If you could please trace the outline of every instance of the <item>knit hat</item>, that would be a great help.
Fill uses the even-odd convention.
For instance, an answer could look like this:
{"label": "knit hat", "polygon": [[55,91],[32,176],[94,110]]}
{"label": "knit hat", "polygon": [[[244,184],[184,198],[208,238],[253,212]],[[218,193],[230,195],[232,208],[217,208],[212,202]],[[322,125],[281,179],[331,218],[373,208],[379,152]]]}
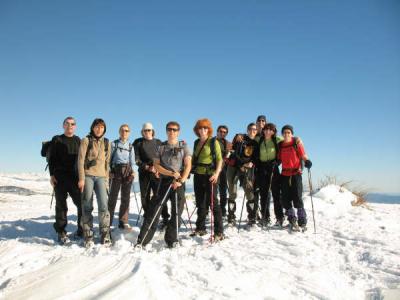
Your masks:
{"label": "knit hat", "polygon": [[264,120],[266,123],[267,120],[265,115],[259,115],[257,118],[257,122],[261,120]]}
{"label": "knit hat", "polygon": [[293,128],[294,127],[290,125],[286,125],[284,126],[283,126],[281,131],[283,135],[284,130],[285,131],[286,130],[290,130],[292,134],[294,133]]}

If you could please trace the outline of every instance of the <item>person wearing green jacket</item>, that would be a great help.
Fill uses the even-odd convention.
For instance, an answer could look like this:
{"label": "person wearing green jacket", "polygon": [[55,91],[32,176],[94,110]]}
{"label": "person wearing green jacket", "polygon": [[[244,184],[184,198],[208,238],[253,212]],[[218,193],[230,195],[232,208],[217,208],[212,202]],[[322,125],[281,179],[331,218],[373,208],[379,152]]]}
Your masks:
{"label": "person wearing green jacket", "polygon": [[192,171],[194,174],[194,188],[197,210],[196,230],[193,235],[199,235],[201,236],[206,234],[206,225],[205,223],[209,205],[211,207],[214,219],[214,240],[221,240],[224,238],[222,216],[220,204],[217,196],[218,192],[218,180],[222,167],[222,154],[220,145],[216,138],[212,137],[213,130],[210,119],[199,119],[194,128],[194,132],[198,137],[194,145],[192,164]]}

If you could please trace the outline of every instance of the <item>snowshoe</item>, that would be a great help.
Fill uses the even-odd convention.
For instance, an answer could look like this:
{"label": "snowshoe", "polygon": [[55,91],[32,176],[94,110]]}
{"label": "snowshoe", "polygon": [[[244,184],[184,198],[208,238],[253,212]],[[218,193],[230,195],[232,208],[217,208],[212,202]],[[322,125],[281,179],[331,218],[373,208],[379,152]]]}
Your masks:
{"label": "snowshoe", "polygon": [[297,223],[298,222],[291,222],[289,225],[289,232],[300,232],[301,230]]}
{"label": "snowshoe", "polygon": [[92,248],[94,245],[94,241],[93,236],[88,236],[90,237],[85,237],[84,243],[84,247],[87,249]]}
{"label": "snowshoe", "polygon": [[283,229],[283,221],[281,220],[277,220],[274,225],[271,226],[272,229]]}
{"label": "snowshoe", "polygon": [[102,244],[107,247],[111,246],[112,243],[110,233],[109,231],[105,231],[101,233],[100,241],[101,243]]}
{"label": "snowshoe", "polygon": [[69,238],[66,233],[66,232],[63,231],[63,232],[58,233],[58,241],[60,245],[67,245],[71,244],[71,242]]}
{"label": "snowshoe", "polygon": [[205,230],[196,230],[189,235],[192,237],[199,236],[203,236],[207,234],[207,231]]}
{"label": "snowshoe", "polygon": [[301,233],[302,231],[304,233],[306,230],[307,232],[307,226],[304,224],[300,226]]}
{"label": "snowshoe", "polygon": [[217,242],[225,239],[227,237],[222,233],[216,233],[214,236],[214,241]]}

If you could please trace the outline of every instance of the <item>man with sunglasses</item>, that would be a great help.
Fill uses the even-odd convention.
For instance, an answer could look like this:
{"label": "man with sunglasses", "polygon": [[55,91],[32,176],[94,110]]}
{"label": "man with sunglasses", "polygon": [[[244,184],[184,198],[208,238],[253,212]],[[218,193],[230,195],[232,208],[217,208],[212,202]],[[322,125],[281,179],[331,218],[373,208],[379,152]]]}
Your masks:
{"label": "man with sunglasses", "polygon": [[54,189],[56,202],[55,209],[55,222],[53,226],[58,235],[58,240],[61,244],[65,244],[69,243],[69,239],[66,233],[68,205],[67,207],[67,199],[69,194],[73,201],[77,208],[77,224],[78,228],[75,233],[75,237],[82,237],[83,233],[80,221],[82,216],[81,195],[78,185],[77,160],[80,143],[80,138],[75,135],[76,125],[76,120],[72,117],[67,117],[63,122],[64,133],[53,137],[50,152],[49,164],[50,182]]}
{"label": "man with sunglasses", "polygon": [[130,127],[126,124],[120,125],[119,133],[120,137],[111,144],[110,172],[111,184],[108,206],[110,215],[110,227],[113,223],[114,213],[119,192],[121,189],[121,199],[119,211],[119,223],[118,228],[127,230],[128,231],[132,229],[128,222],[131,188],[134,177],[134,172],[132,167],[134,163],[134,157],[131,144],[129,143]]}
{"label": "man with sunglasses", "polygon": [[232,149],[233,151],[230,156],[228,161],[227,176],[229,197],[228,204],[228,223],[233,226],[236,222],[236,218],[235,214],[236,208],[237,188],[237,184],[239,180],[241,181],[247,201],[246,205],[248,213],[248,224],[251,225],[255,224],[257,205],[254,195],[255,179],[254,172],[255,154],[257,146],[255,139],[257,132],[257,128],[255,123],[250,123],[247,127],[247,134],[245,135],[240,134],[236,135],[232,143]]}
{"label": "man with sunglasses", "polygon": [[158,192],[155,201],[150,201],[146,215],[138,237],[137,246],[144,246],[148,244],[154,236],[160,216],[162,201],[171,200],[171,218],[167,224],[164,238],[168,248],[172,248],[176,246],[178,241],[178,237],[177,233],[181,222],[181,216],[184,206],[185,200],[185,182],[190,174],[192,154],[186,143],[178,140],[180,125],[174,121],[167,122],[166,128],[168,139],[159,146],[154,159],[154,166],[160,174],[160,183]]}

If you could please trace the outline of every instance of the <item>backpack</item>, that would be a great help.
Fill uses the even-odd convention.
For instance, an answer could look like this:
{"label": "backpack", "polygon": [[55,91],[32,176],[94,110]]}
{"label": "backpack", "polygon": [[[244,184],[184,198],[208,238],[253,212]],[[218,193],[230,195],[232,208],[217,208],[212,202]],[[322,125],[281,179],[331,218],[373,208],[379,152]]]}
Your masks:
{"label": "backpack", "polygon": [[302,171],[304,168],[304,162],[301,158],[298,153],[298,148],[299,138],[297,137],[293,137],[294,143],[291,145],[286,147],[292,147],[294,148],[297,155],[300,161],[300,167]]}
{"label": "backpack", "polygon": [[[212,137],[210,140],[210,147],[212,159],[212,163],[210,165],[207,165],[208,168],[208,166],[212,169],[215,169],[217,164],[216,154],[215,147],[215,143],[217,140],[219,144],[220,142],[220,148],[223,148],[221,147],[221,143],[216,137]],[[199,164],[197,163],[198,157],[200,154],[204,146],[207,142],[207,140],[203,145],[198,154],[199,155],[195,155],[193,152],[192,163],[192,170],[194,170]],[[201,139],[197,139],[194,143],[194,149],[195,151],[197,147],[200,140]]]}
{"label": "backpack", "polygon": [[[93,137],[90,135],[85,136],[87,137],[89,142],[88,145],[86,152],[84,164],[84,169],[86,170],[90,168],[93,164],[93,162],[94,160],[89,161],[88,156],[90,151],[93,147]],[[105,157],[107,157],[109,145],[109,140],[106,138],[104,138],[105,153]],[[105,168],[107,171],[107,160],[105,163]]]}
{"label": "backpack", "polygon": [[61,142],[61,138],[59,135],[55,135],[52,140],[48,141],[43,141],[42,144],[41,152],[41,156],[46,158],[46,162],[47,162],[45,169],[45,172],[49,166],[50,156],[51,158],[51,152],[52,148],[56,142]]}
{"label": "backpack", "polygon": [[[114,148],[111,154],[110,163],[111,164],[112,164],[114,157],[115,153],[117,149],[125,150],[127,149],[121,148],[120,148],[117,146],[119,142],[119,139],[117,139],[113,141],[114,145]],[[128,149],[129,154],[131,153],[133,146],[130,142],[129,145],[129,151]],[[129,163],[130,165],[130,160]]]}

